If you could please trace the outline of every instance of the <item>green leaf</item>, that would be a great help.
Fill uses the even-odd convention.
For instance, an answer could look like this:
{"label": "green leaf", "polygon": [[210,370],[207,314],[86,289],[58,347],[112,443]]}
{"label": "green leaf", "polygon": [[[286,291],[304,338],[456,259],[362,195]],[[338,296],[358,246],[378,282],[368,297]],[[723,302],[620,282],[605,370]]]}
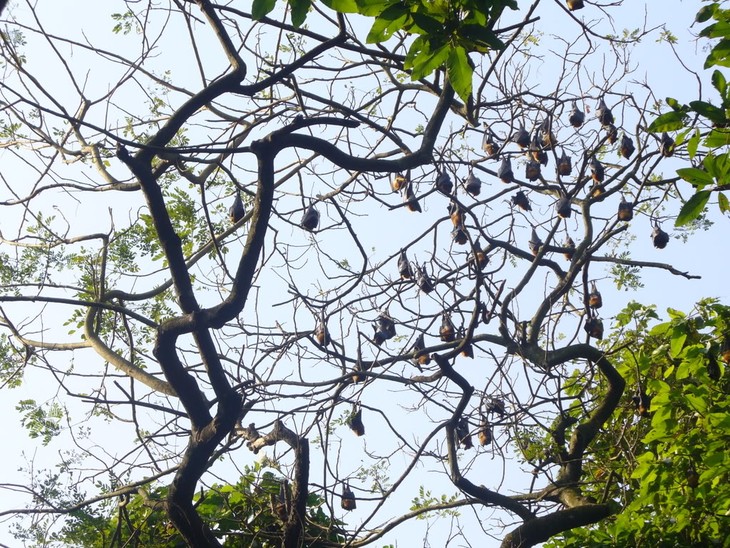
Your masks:
{"label": "green leaf", "polygon": [[712,75],[712,82],[713,86],[717,89],[721,97],[724,99],[727,97],[727,82],[723,74],[719,70],[715,70]]}
{"label": "green leaf", "polygon": [[730,211],[730,202],[727,197],[722,191],[718,195],[719,207],[721,212],[724,213]]}
{"label": "green leaf", "polygon": [[730,145],[730,130],[726,128],[714,128],[710,133],[704,140],[704,145],[710,148],[717,148],[726,146]]}
{"label": "green leaf", "polygon": [[685,124],[685,119],[686,117],[683,111],[672,111],[661,115],[651,123],[648,130],[654,132],[673,131],[683,128]]}
{"label": "green leaf", "polygon": [[395,31],[404,29],[409,13],[408,8],[404,5],[400,3],[388,6],[375,20],[371,29],[366,39],[367,43],[378,43],[386,41],[390,38]]}
{"label": "green leaf", "polygon": [[472,83],[473,69],[470,63],[465,49],[458,45],[449,52],[447,63],[447,74],[451,84],[459,97],[466,102],[471,94],[472,88]]}
{"label": "green leaf", "polygon": [[700,140],[700,134],[699,130],[695,130],[691,138],[687,142],[687,150],[689,155],[691,159],[694,159],[696,155]]}
{"label": "green leaf", "polygon": [[412,65],[412,71],[411,76],[414,81],[429,75],[435,70],[443,65],[447,60],[449,53],[449,49],[447,45],[440,46],[435,51],[431,52],[427,45],[424,49],[413,58]]}
{"label": "green leaf", "polygon": [[710,174],[703,170],[698,168],[681,168],[677,170],[677,174],[683,179],[699,189],[700,190],[705,186],[714,184],[714,178]]}
{"label": "green leaf", "polygon": [[683,206],[675,222],[675,227],[683,226],[698,218],[704,209],[707,202],[710,196],[710,191],[699,191],[688,200]]}
{"label": "green leaf", "polygon": [[359,9],[356,0],[322,0],[325,5],[330,8],[340,13],[358,13]]}
{"label": "green leaf", "polygon": [[693,101],[688,104],[694,111],[715,123],[720,124],[724,123],[726,121],[725,114],[723,110],[709,103],[702,101]]}
{"label": "green leaf", "polygon": [[305,20],[311,6],[311,0],[287,0],[291,8],[291,18],[293,26],[297,28],[300,27]]}
{"label": "green leaf", "polygon": [[718,7],[717,3],[713,3],[702,7],[697,13],[695,20],[695,22],[702,23],[706,22],[713,16],[715,12]]}
{"label": "green leaf", "polygon": [[254,0],[252,6],[252,15],[255,20],[260,20],[273,10],[276,4],[276,0]]}
{"label": "green leaf", "polygon": [[681,110],[682,106],[676,99],[670,97],[666,97],[666,102],[673,110],[677,111]]}

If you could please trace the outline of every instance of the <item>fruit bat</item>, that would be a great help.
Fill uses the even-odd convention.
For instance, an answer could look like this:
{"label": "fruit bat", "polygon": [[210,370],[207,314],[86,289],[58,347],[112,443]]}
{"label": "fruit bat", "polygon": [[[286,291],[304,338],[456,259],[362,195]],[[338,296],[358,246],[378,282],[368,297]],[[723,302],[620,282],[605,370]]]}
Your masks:
{"label": "fruit bat", "polygon": [[572,162],[570,157],[566,153],[564,149],[562,154],[558,161],[557,170],[558,175],[563,176],[567,176],[571,174],[572,168]]}
{"label": "fruit bat", "polygon": [[410,350],[414,355],[413,362],[417,365],[426,365],[430,363],[431,359],[427,352],[425,352],[425,346],[424,337],[422,333],[420,333]]}
{"label": "fruit bat", "polygon": [[665,132],[663,132],[660,143],[660,150],[661,154],[665,157],[669,157],[673,155],[675,146],[675,141]]}
{"label": "fruit bat", "polygon": [[408,182],[408,178],[401,173],[397,173],[393,180],[391,184],[394,192],[398,192],[402,190]]}
{"label": "fruit bat", "polygon": [[602,307],[602,298],[600,292],[597,290],[595,282],[591,282],[591,290],[588,297],[588,303],[589,307],[593,309],[597,309]]}
{"label": "fruit bat", "polygon": [[669,235],[665,232],[657,225],[656,223],[651,235],[654,247],[660,249],[664,249],[668,243],[669,239]]}
{"label": "fruit bat", "polygon": [[470,260],[472,263],[477,265],[479,269],[483,269],[487,265],[489,261],[488,257],[482,249],[478,239],[474,244]]}
{"label": "fruit bat", "polygon": [[428,275],[425,270],[425,265],[423,266],[416,266],[416,270],[415,274],[416,278],[416,283],[421,291],[427,294],[434,290],[434,285],[432,281]]}
{"label": "fruit bat", "polygon": [[341,500],[341,507],[345,510],[350,511],[356,509],[356,500],[353,491],[349,487],[348,483],[344,482],[343,484]]}
{"label": "fruit bat", "polygon": [[594,157],[590,161],[591,173],[592,178],[595,183],[603,183],[605,176],[605,171],[603,165]]}
{"label": "fruit bat", "polygon": [[445,172],[438,172],[435,183],[435,188],[442,193],[448,196],[450,196],[453,189],[453,184],[449,175]]}
{"label": "fruit bat", "polygon": [[624,133],[622,137],[621,142],[619,149],[619,154],[626,159],[629,159],[635,151],[635,147],[632,139],[625,133]]}
{"label": "fruit bat", "polygon": [[478,178],[472,173],[469,173],[464,186],[466,191],[472,196],[477,196],[480,194],[481,190],[482,181]]}
{"label": "fruit bat", "polygon": [[707,365],[707,374],[710,379],[714,381],[718,381],[721,377],[721,370],[717,360],[714,355],[710,354],[706,356],[708,360]]}
{"label": "fruit bat", "polygon": [[321,346],[326,346],[330,344],[331,338],[327,328],[324,323],[320,322],[317,326],[315,333],[316,339]]}
{"label": "fruit bat", "polygon": [[602,320],[596,317],[591,317],[585,322],[584,329],[589,336],[600,340],[603,338],[603,334],[604,330]]}
{"label": "fruit bat", "polygon": [[622,194],[622,199],[618,207],[617,218],[621,221],[628,221],[632,220],[633,216],[633,203],[626,200]]}
{"label": "fruit bat", "polygon": [[700,477],[697,471],[693,467],[689,467],[686,471],[686,478],[688,487],[693,489],[698,487]]}
{"label": "fruit bat", "polygon": [[506,409],[505,402],[499,398],[491,397],[488,402],[485,408],[487,413],[491,413],[504,417],[506,414]]}
{"label": "fruit bat", "polygon": [[458,227],[463,226],[464,221],[463,216],[463,212],[459,204],[451,200],[448,207],[448,212],[452,221],[453,227]]}
{"label": "fruit bat", "polygon": [[529,244],[529,248],[531,252],[534,256],[537,256],[541,247],[543,243],[537,234],[534,228],[533,228],[531,233],[531,237],[528,243]]}
{"label": "fruit bat", "polygon": [[411,279],[413,276],[413,272],[409,261],[406,254],[406,251],[402,249],[399,256],[398,261],[398,271],[401,279]]}
{"label": "fruit bat", "polygon": [[612,113],[610,108],[607,107],[603,98],[601,98],[597,107],[596,111],[596,115],[600,122],[602,126],[608,126],[614,124],[614,117]]}
{"label": "fruit bat", "polygon": [[584,4],[583,0],[567,0],[567,5],[569,10],[571,11],[575,11],[583,8]]}
{"label": "fruit bat", "polygon": [[494,158],[498,155],[499,146],[493,138],[490,131],[488,129],[484,134],[482,142],[482,148],[489,159]]}
{"label": "fruit bat", "polygon": [[617,141],[618,137],[618,133],[617,129],[614,124],[610,124],[606,126],[606,130],[607,134],[606,139],[608,144],[613,145]]}
{"label": "fruit bat", "polygon": [[454,227],[451,233],[452,239],[456,244],[461,245],[465,245],[468,241],[468,233],[463,225],[458,226]]}
{"label": "fruit bat", "polygon": [[532,182],[536,181],[541,175],[540,162],[532,160],[527,162],[526,166],[526,170],[525,174],[527,179]]}
{"label": "fruit bat", "polygon": [[651,397],[647,395],[645,391],[638,387],[636,393],[636,395],[631,398],[635,406],[637,413],[642,417],[648,417],[650,410]]}
{"label": "fruit bat", "polygon": [[530,143],[530,136],[526,129],[525,129],[524,125],[520,125],[520,128],[514,133],[512,137],[512,141],[516,143],[521,148],[527,148]]}
{"label": "fruit bat", "polygon": [[439,334],[441,341],[446,342],[451,342],[455,340],[456,330],[454,325],[448,313],[442,313],[442,321],[441,325],[439,329]]}
{"label": "fruit bat", "polygon": [[726,364],[730,365],[730,333],[723,336],[720,348],[720,357]]}
{"label": "fruit bat", "polygon": [[585,120],[585,113],[579,109],[575,101],[572,101],[572,108],[569,114],[569,123],[575,128],[580,128],[583,124]]}
{"label": "fruit bat", "polygon": [[242,201],[241,196],[239,191],[237,191],[233,203],[228,210],[230,222],[234,224],[241,220],[245,215],[245,210],[244,205]]}
{"label": "fruit bat", "polygon": [[505,183],[510,183],[514,180],[514,176],[511,165],[511,162],[509,158],[503,158],[503,159],[497,172],[497,176]]}
{"label": "fruit bat", "polygon": [[491,443],[493,438],[491,426],[486,418],[484,418],[482,423],[478,432],[478,439],[481,446],[485,446]]}
{"label": "fruit bat", "polygon": [[469,425],[467,420],[464,416],[458,420],[455,429],[456,442],[462,446],[466,450],[473,448],[473,444],[469,430]]}
{"label": "fruit bat", "polygon": [[555,136],[551,130],[549,119],[546,118],[543,122],[540,127],[540,138],[542,146],[546,150],[550,150],[556,146],[557,141]]}
{"label": "fruit bat", "polygon": [[360,437],[365,434],[365,429],[364,424],[362,421],[362,410],[357,404],[353,404],[352,412],[351,413],[347,420],[347,424],[351,430],[355,433],[356,436]]}
{"label": "fruit bat", "polygon": [[412,185],[409,181],[404,187],[403,200],[406,205],[407,209],[412,212],[421,212],[422,210],[418,201],[412,189]]}
{"label": "fruit bat", "polygon": [[393,338],[396,334],[395,323],[392,317],[386,312],[382,312],[376,320],[377,331],[381,332],[386,339]]}
{"label": "fruit bat", "polygon": [[564,243],[564,250],[563,254],[566,259],[570,261],[573,257],[575,252],[576,245],[572,238],[568,236]]}
{"label": "fruit bat", "polygon": [[557,214],[560,218],[565,219],[570,217],[572,213],[571,204],[570,200],[567,197],[563,196],[556,202],[556,210]]}
{"label": "fruit bat", "polygon": [[513,205],[517,206],[526,211],[531,211],[531,206],[530,202],[528,198],[524,192],[520,190],[512,197],[511,201]]}
{"label": "fruit bat", "polygon": [[312,232],[317,229],[319,222],[320,215],[313,205],[310,205],[305,212],[303,217],[299,225],[306,230]]}

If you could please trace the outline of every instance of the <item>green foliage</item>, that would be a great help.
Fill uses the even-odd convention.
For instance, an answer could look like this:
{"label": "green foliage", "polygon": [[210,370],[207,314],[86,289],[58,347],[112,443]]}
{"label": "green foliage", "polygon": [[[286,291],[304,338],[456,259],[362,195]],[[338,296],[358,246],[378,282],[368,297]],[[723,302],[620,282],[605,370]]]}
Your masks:
{"label": "green foliage", "polygon": [[[281,545],[283,526],[279,497],[282,487],[289,489],[284,479],[258,465],[247,467],[237,484],[214,485],[197,496],[195,502],[197,511],[227,547],[266,548]],[[186,545],[175,528],[171,526],[160,506],[167,495],[168,488],[160,487],[143,496],[139,495],[121,499],[121,504],[112,506],[108,504],[74,513],[62,532],[57,535],[55,540],[70,545],[91,548],[125,545],[143,547],[178,548]],[[339,524],[332,521],[322,508],[325,502],[319,495],[310,494],[307,501],[307,545],[314,548],[324,546],[326,542],[344,542],[338,528]]]}
{"label": "green foliage", "polygon": [[56,402],[49,405],[38,405],[34,399],[26,399],[19,402],[16,407],[17,411],[22,414],[21,425],[28,430],[30,438],[41,438],[43,445],[47,445],[56,436],[61,432],[61,421],[65,414],[63,410]]}
{"label": "green foliage", "polygon": [[[592,527],[574,530],[551,542],[548,546],[705,546],[722,545],[730,535],[730,458],[727,452],[730,442],[730,376],[722,359],[730,359],[725,352],[730,341],[730,308],[706,299],[689,315],[669,308],[669,321],[650,326],[656,315],[653,308],[632,303],[617,316],[617,330],[610,339],[619,349],[610,358],[628,383],[626,400],[607,426],[585,470],[586,493],[602,501],[613,501],[619,511],[615,517]],[[644,416],[636,415],[636,397],[642,390],[651,398],[649,412]]]}
{"label": "green foliage", "polygon": [[[730,189],[730,88],[727,84],[727,77],[717,68],[711,75],[712,85],[719,96],[720,102],[719,107],[703,100],[690,101],[688,105],[682,105],[675,99],[667,97],[666,101],[672,110],[661,115],[650,124],[649,130],[659,132],[674,131],[703,124],[710,127],[705,131],[695,130],[687,142],[687,149],[691,159],[698,159],[700,145],[705,148],[700,155],[704,156],[698,167],[684,168],[677,171],[678,175],[694,187],[695,193],[683,206],[675,222],[677,227],[689,224],[699,218],[705,210],[712,194],[717,193],[719,211],[724,214],[730,211],[730,203],[724,191]],[[714,43],[705,62],[706,70],[714,66],[730,67],[730,9],[721,9],[720,3],[713,2],[701,8],[696,17],[696,22],[705,23],[711,19],[715,22],[701,29],[700,36],[719,41]]]}

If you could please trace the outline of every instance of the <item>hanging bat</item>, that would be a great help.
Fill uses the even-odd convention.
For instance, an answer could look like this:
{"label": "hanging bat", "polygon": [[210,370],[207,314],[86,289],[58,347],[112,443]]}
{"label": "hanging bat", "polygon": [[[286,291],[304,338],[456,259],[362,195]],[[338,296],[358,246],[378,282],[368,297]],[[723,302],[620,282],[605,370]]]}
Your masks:
{"label": "hanging bat", "polygon": [[356,509],[356,500],[353,491],[349,488],[349,484],[345,481],[343,484],[341,499],[341,506],[344,510],[351,511]]}
{"label": "hanging bat", "polygon": [[618,133],[617,129],[614,124],[610,124],[605,127],[606,129],[607,135],[606,139],[608,144],[613,145],[617,141],[618,137]]}
{"label": "hanging bat", "polygon": [[730,333],[723,336],[720,348],[720,356],[723,362],[730,366]]}
{"label": "hanging bat", "polygon": [[707,357],[707,366],[706,368],[708,377],[714,381],[719,381],[721,377],[721,370],[717,360],[714,355],[710,354]]}
{"label": "hanging bat", "polygon": [[591,317],[585,322],[584,329],[589,336],[599,340],[603,338],[604,329],[603,324],[601,319],[596,317]]}
{"label": "hanging bat", "polygon": [[633,217],[633,203],[626,200],[622,194],[622,199],[618,206],[617,218],[621,221],[631,221]]}
{"label": "hanging bat", "polygon": [[453,342],[455,339],[456,329],[448,313],[442,313],[442,321],[441,325],[439,329],[439,334],[441,341],[446,342]]}
{"label": "hanging bat", "polygon": [[470,172],[467,178],[464,186],[466,191],[472,196],[477,196],[480,194],[481,190],[482,181]]}
{"label": "hanging bat", "polygon": [[535,229],[532,227],[531,237],[528,243],[531,253],[535,256],[537,256],[541,247],[543,243],[537,234]]}
{"label": "hanging bat", "polygon": [[413,272],[409,261],[406,254],[406,250],[402,249],[399,256],[398,261],[398,271],[401,279],[411,279],[413,276]]}
{"label": "hanging bat", "polygon": [[663,157],[670,157],[673,155],[675,147],[675,141],[665,132],[663,131],[660,143],[660,151]]}
{"label": "hanging bat", "polygon": [[452,239],[455,243],[459,245],[465,245],[468,241],[468,233],[466,229],[462,224],[453,228],[451,233]]}
{"label": "hanging bat", "polygon": [[455,430],[456,442],[460,445],[466,450],[473,448],[473,444],[469,430],[469,425],[467,420],[465,417],[461,417],[455,426]]}
{"label": "hanging bat", "polygon": [[381,313],[376,320],[377,330],[382,332],[386,339],[394,338],[396,334],[395,323],[392,317],[386,312],[381,312]]}
{"label": "hanging bat", "polygon": [[316,210],[312,204],[311,204],[305,212],[303,217],[300,223],[300,226],[307,231],[312,232],[317,229],[319,223],[320,213]]}
{"label": "hanging bat", "polygon": [[585,113],[579,109],[575,101],[572,101],[572,108],[569,114],[569,122],[575,129],[580,128],[583,124],[585,120]]}
{"label": "hanging bat", "polygon": [[635,406],[637,413],[642,417],[647,417],[650,415],[650,411],[651,397],[647,395],[645,391],[644,392],[640,386],[637,388],[636,395],[631,398]]}
{"label": "hanging bat", "polygon": [[347,424],[351,430],[355,433],[356,436],[360,437],[365,434],[365,429],[364,424],[362,421],[362,409],[358,405],[353,403],[352,411],[347,420]]}
{"label": "hanging bat", "polygon": [[448,211],[454,227],[458,227],[463,225],[464,221],[463,216],[463,212],[459,204],[453,201],[449,201]]}
{"label": "hanging bat", "polygon": [[576,247],[575,243],[569,235],[564,243],[564,250],[563,254],[565,258],[569,261],[573,258],[575,251]]}
{"label": "hanging bat", "polygon": [[405,186],[408,182],[408,178],[401,173],[397,173],[394,178],[391,184],[392,188],[394,192],[400,192]]}
{"label": "hanging bat", "polygon": [[237,191],[233,203],[228,210],[230,222],[234,224],[241,220],[245,215],[245,210],[244,205],[241,198],[240,191]]}
{"label": "hanging bat", "polygon": [[499,147],[497,143],[493,138],[490,131],[488,129],[484,134],[482,142],[482,148],[486,155],[490,159],[495,158],[498,154]]}
{"label": "hanging bat", "polygon": [[514,179],[514,175],[512,170],[511,163],[510,159],[505,157],[502,161],[499,168],[498,167],[497,176],[505,183],[511,183]]}
{"label": "hanging bat", "polygon": [[491,396],[485,408],[486,412],[495,414],[503,418],[506,414],[506,406],[504,400]]}
{"label": "hanging bat", "polygon": [[413,361],[415,365],[426,365],[430,363],[431,359],[429,355],[425,350],[425,346],[424,337],[422,333],[420,333],[410,350],[414,355]]}
{"label": "hanging bat", "polygon": [[404,186],[403,200],[406,205],[407,209],[412,212],[421,212],[422,210],[418,201],[413,191],[411,182],[409,182]]}
{"label": "hanging bat", "polygon": [[550,122],[547,117],[543,122],[540,127],[540,135],[542,147],[546,150],[551,150],[557,145],[557,141],[555,136],[551,130]]}
{"label": "hanging bat", "polygon": [[570,157],[566,153],[564,149],[562,154],[558,161],[557,170],[558,175],[563,176],[567,176],[571,174],[572,168],[572,162]]}
{"label": "hanging bat", "polygon": [[470,263],[477,265],[478,269],[483,269],[487,265],[489,261],[488,257],[485,252],[481,248],[479,240],[474,242],[472,252],[470,259]]}
{"label": "hanging bat", "polygon": [[519,129],[514,133],[512,137],[512,141],[516,143],[521,149],[527,148],[530,143],[530,136],[525,127],[521,124]]}
{"label": "hanging bat", "polygon": [[591,281],[591,290],[588,297],[588,303],[589,307],[595,310],[602,307],[602,298],[600,292],[597,290],[595,281]]}
{"label": "hanging bat", "polygon": [[584,4],[583,0],[567,0],[567,5],[569,10],[571,11],[575,11],[583,8]]}
{"label": "hanging bat", "polygon": [[664,249],[669,241],[669,235],[665,232],[657,225],[656,223],[651,235],[654,247],[660,249]]}
{"label": "hanging bat", "polygon": [[556,203],[556,210],[557,214],[560,218],[565,219],[571,217],[572,211],[571,206],[571,202],[566,196],[562,196]]}
{"label": "hanging bat", "polygon": [[600,122],[603,127],[608,126],[614,124],[614,117],[610,108],[607,107],[603,98],[601,98],[598,105],[596,109],[596,115]]}
{"label": "hanging bat", "polygon": [[632,139],[625,133],[622,136],[621,143],[619,149],[619,154],[626,159],[628,159],[632,156],[635,151],[635,147]]}
{"label": "hanging bat", "polygon": [[493,439],[492,430],[491,426],[486,418],[483,419],[482,423],[478,432],[478,439],[481,446],[485,446],[491,443]]}
{"label": "hanging bat", "polygon": [[527,162],[525,176],[529,181],[533,182],[540,178],[541,172],[540,163],[537,161],[531,160]]}
{"label": "hanging bat", "polygon": [[527,196],[524,192],[520,190],[513,196],[511,200],[512,204],[526,211],[531,211],[531,205],[529,200]]}
{"label": "hanging bat", "polygon": [[590,161],[591,173],[592,178],[595,183],[603,183],[605,176],[605,171],[603,165],[594,157]]}
{"label": "hanging bat", "polygon": [[425,270],[425,265],[421,267],[417,265],[415,274],[416,276],[416,283],[421,291],[427,294],[434,290],[434,284],[428,275]]}
{"label": "hanging bat", "polygon": [[453,188],[453,184],[449,175],[445,172],[438,172],[435,183],[435,188],[440,192],[445,195],[450,196],[452,192]]}
{"label": "hanging bat", "polygon": [[317,341],[321,346],[325,347],[330,344],[331,340],[330,335],[326,326],[323,322],[319,322],[315,331],[315,337]]}

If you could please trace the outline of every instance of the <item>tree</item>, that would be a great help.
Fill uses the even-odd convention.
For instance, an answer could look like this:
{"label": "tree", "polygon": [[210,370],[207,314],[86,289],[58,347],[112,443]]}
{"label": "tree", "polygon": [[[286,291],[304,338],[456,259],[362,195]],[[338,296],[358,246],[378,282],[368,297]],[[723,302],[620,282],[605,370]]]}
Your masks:
{"label": "tree", "polygon": [[[650,29],[608,34],[610,5],[577,11],[582,2],[536,2],[519,10],[516,2],[254,2],[252,14],[239,5],[198,0],[164,5],[116,2],[112,35],[97,31],[108,19],[92,19],[83,38],[31,8],[3,34],[3,157],[2,310],[3,385],[34,390],[18,407],[30,436],[49,446],[63,439],[72,447],[53,473],[33,470],[26,483],[3,486],[28,497],[1,515],[30,516],[15,533],[40,545],[59,539],[57,516],[70,516],[70,538],[82,538],[91,517],[100,531],[108,529],[108,504],[121,500],[118,525],[131,514],[171,524],[188,545],[232,544],[251,524],[224,520],[204,503],[217,493],[232,489],[252,508],[256,495],[241,489],[241,460],[262,449],[290,483],[281,513],[257,515],[258,527],[287,548],[311,543],[312,527],[325,525],[328,543],[355,546],[374,544],[420,517],[440,515],[460,520],[454,536],[483,538],[482,522],[494,515],[509,524],[503,547],[530,546],[575,527],[600,522],[616,511],[612,502],[592,499],[583,475],[604,428],[622,411],[626,381],[604,336],[603,298],[612,275],[620,287],[637,287],[644,269],[685,278],[697,277],[656,257],[671,242],[661,223],[672,216],[678,179],[661,175],[686,148],[681,135],[662,137],[647,130],[656,103],[647,86],[624,92],[632,73],[630,50]],[[508,485],[482,475],[516,453],[527,472]],[[544,41],[561,54],[536,83],[532,72]],[[441,494],[417,471],[440,468],[455,495]],[[551,40],[536,33],[539,17],[553,17],[566,32]],[[625,250],[637,233],[655,246]],[[575,367],[588,389],[576,392]]]}
{"label": "tree", "polygon": [[[702,302],[689,315],[669,308],[670,320],[651,326],[658,317],[654,308],[633,303],[617,317],[619,329],[614,338],[617,369],[633,388],[606,427],[602,442],[586,465],[586,489],[598,500],[614,500],[620,512],[613,518],[588,529],[566,532],[561,539],[554,539],[554,546],[616,545],[683,546],[724,546],[729,533],[730,495],[728,488],[730,469],[726,448],[730,442],[730,409],[727,396],[730,388],[726,367],[730,360],[730,308],[708,299]],[[589,386],[579,379],[573,390],[601,391],[600,387]]]}

